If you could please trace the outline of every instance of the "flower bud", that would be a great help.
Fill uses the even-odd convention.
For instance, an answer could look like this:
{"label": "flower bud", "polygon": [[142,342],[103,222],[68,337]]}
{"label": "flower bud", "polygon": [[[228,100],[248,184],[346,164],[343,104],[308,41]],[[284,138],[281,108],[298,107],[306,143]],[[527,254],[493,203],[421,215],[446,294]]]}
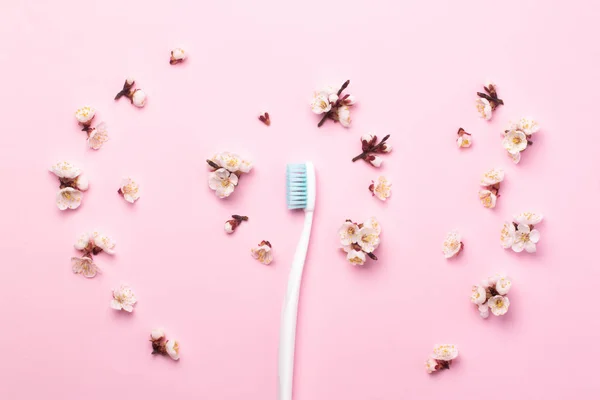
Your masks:
{"label": "flower bud", "polygon": [[171,51],[170,64],[173,65],[181,62],[186,59],[186,55],[185,51],[181,48],[176,48]]}
{"label": "flower bud", "polygon": [[162,328],[157,328],[152,330],[151,335],[152,340],[159,340],[165,337],[165,334]]}
{"label": "flower bud", "polygon": [[377,139],[376,135],[370,134],[372,133],[367,133],[361,137],[362,147],[363,151],[367,151],[370,147],[374,145]]}
{"label": "flower bud", "polygon": [[349,96],[345,98],[342,103],[345,105],[350,106],[355,104],[356,102],[356,100],[354,96],[352,95],[347,95]]}
{"label": "flower bud", "polygon": [[225,232],[229,234],[233,233],[239,224],[239,223],[237,220],[233,219],[232,220],[228,220],[225,224]]}
{"label": "flower bud", "polygon": [[135,89],[131,96],[132,105],[133,104],[137,107],[144,107],[146,102],[147,95],[146,94],[143,90],[139,89]]}
{"label": "flower bud", "polygon": [[337,94],[333,93],[329,95],[328,99],[331,104],[334,104],[339,98]]}
{"label": "flower bud", "polygon": [[380,157],[372,155],[369,155],[366,159],[372,166],[377,167],[377,168],[381,166],[383,160]]}
{"label": "flower bud", "polygon": [[84,191],[88,189],[89,185],[89,181],[86,175],[79,175],[75,180],[75,184],[78,190]]}
{"label": "flower bud", "polygon": [[388,153],[392,151],[392,145],[386,142],[382,144],[380,148],[380,152],[384,153]]}

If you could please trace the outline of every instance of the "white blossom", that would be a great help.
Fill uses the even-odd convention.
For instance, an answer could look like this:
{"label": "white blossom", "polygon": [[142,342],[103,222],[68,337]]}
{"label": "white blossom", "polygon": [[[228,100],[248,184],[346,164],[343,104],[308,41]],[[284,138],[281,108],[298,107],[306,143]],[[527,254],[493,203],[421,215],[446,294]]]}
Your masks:
{"label": "white blossom", "polygon": [[99,123],[96,127],[92,129],[90,133],[87,141],[89,147],[95,150],[100,149],[105,142],[109,140],[107,124],[103,123]]}
{"label": "white blossom", "polygon": [[174,360],[179,360],[180,356],[179,354],[180,350],[180,346],[178,341],[172,339],[168,339],[165,345],[165,347],[167,354]]}
{"label": "white blossom", "polygon": [[484,207],[489,208],[495,208],[496,203],[497,199],[497,195],[492,192],[489,190],[485,189],[481,189],[480,191],[479,189],[479,197],[480,201]]}
{"label": "white blossom", "polygon": [[519,120],[518,124],[519,130],[521,130],[525,135],[530,136],[533,134],[538,132],[540,128],[539,125],[533,118],[529,117],[524,117]]}
{"label": "white blossom", "polygon": [[78,237],[74,246],[76,250],[83,250],[88,247],[89,244],[92,239],[91,237],[88,233],[84,233]]}
{"label": "white blossom", "polygon": [[448,344],[438,344],[440,345],[435,345],[432,356],[436,360],[445,361],[449,361],[455,359],[458,355],[458,349],[456,345]]}
{"label": "white blossom", "polygon": [[371,185],[373,195],[379,199],[384,201],[391,196],[391,182],[386,178],[380,175],[375,182]]}
{"label": "white blossom", "polygon": [[236,221],[234,220],[230,220],[225,223],[225,228],[224,228],[226,233],[231,234],[235,229],[234,225]]}
{"label": "white blossom", "polygon": [[477,110],[482,118],[487,119],[485,120],[490,120],[492,116],[492,107],[490,103],[487,99],[483,98],[479,98],[476,100],[476,104]]}
{"label": "white blossom", "polygon": [[504,171],[500,168],[495,168],[488,170],[483,176],[480,183],[483,186],[491,186],[499,183],[503,181],[505,176],[505,175]]}
{"label": "white blossom", "polygon": [[358,225],[350,221],[346,221],[338,231],[338,233],[340,238],[341,244],[345,246],[358,242],[359,236],[359,229]]}
{"label": "white blossom", "polygon": [[54,173],[58,178],[73,179],[80,175],[82,171],[80,168],[71,163],[66,161],[62,161],[55,164],[51,166],[50,171]]}
{"label": "white blossom", "polygon": [[135,89],[131,96],[131,100],[133,104],[137,107],[144,107],[146,103],[147,97],[146,92],[140,89]]}
{"label": "white blossom", "polygon": [[137,301],[137,300],[131,288],[125,284],[121,284],[118,289],[114,289],[112,294],[113,298],[111,302],[111,307],[116,310],[123,310],[127,312],[133,312],[133,307]]}
{"label": "white blossom", "polygon": [[505,134],[502,142],[503,146],[509,153],[514,154],[522,151],[526,149],[528,144],[526,135],[522,131],[518,130],[512,130]]}
{"label": "white blossom", "polygon": [[272,248],[269,242],[264,241],[259,244],[259,246],[251,249],[251,253],[252,257],[256,259],[262,263],[268,265],[272,262],[273,258]]}
{"label": "white blossom", "polygon": [[505,276],[503,276],[498,279],[495,286],[496,291],[501,295],[507,295],[510,290],[512,284],[510,280]]}
{"label": "white blossom", "polygon": [[351,250],[347,252],[347,259],[352,265],[356,265],[363,266],[366,260],[366,254],[362,251]]}
{"label": "white blossom", "polygon": [[329,93],[323,91],[320,92],[315,92],[313,99],[311,102],[311,107],[312,111],[316,114],[321,114],[326,113],[330,111],[332,106],[329,100]]}
{"label": "white blossom", "polygon": [[500,240],[501,238],[501,243],[504,248],[508,248],[512,247],[515,241],[516,235],[516,229],[513,223],[511,222],[505,222],[502,229]]}
{"label": "white blossom", "polygon": [[374,230],[378,236],[379,235],[381,234],[381,227],[378,221],[375,217],[370,217],[369,219],[365,221],[363,225],[365,228],[369,228]]}
{"label": "white blossom", "polygon": [[339,107],[336,109],[337,119],[343,127],[350,127],[351,123],[350,109],[349,106],[344,105]]}
{"label": "white blossom", "polygon": [[438,364],[436,360],[432,358],[430,358],[426,361],[425,365],[426,371],[430,374],[436,371],[436,368]]}
{"label": "white blossom", "polygon": [[227,152],[222,152],[224,153],[220,153],[216,156],[217,164],[226,169],[230,172],[236,172],[241,169],[242,163],[242,159],[238,155]]}
{"label": "white blossom", "polygon": [[357,242],[364,252],[371,253],[375,251],[379,245],[380,241],[379,236],[376,231],[370,228],[363,227],[359,230],[358,235],[358,240]]}
{"label": "white blossom", "polygon": [[87,278],[91,278],[95,277],[98,272],[100,272],[99,268],[96,265],[90,257],[72,257],[71,260],[73,273],[77,274],[81,274]]}
{"label": "white blossom", "polygon": [[471,146],[472,142],[472,140],[471,135],[465,134],[461,135],[457,138],[457,147],[462,148],[467,148]]}
{"label": "white blossom", "polygon": [[530,212],[524,212],[514,216],[515,223],[516,221],[518,224],[535,225],[539,223],[543,220],[543,215],[538,213]]}
{"label": "white blossom", "polygon": [[95,115],[96,111],[93,107],[88,106],[84,106],[84,107],[78,109],[75,114],[77,121],[83,125],[87,125],[91,122]]}
{"label": "white blossom", "polygon": [[448,233],[443,243],[442,250],[444,254],[445,258],[450,258],[458,254],[461,250],[463,246],[461,240],[461,235],[455,230]]}
{"label": "white blossom", "polygon": [[243,173],[249,173],[252,169],[253,168],[253,164],[251,161],[243,160],[242,160],[240,165],[239,167],[239,171]]}
{"label": "white blossom", "polygon": [[129,177],[122,178],[121,185],[119,191],[122,195],[124,199],[128,202],[133,204],[140,197],[139,192],[139,186],[133,179]]}
{"label": "white blossom", "polygon": [[519,152],[513,154],[513,153],[508,152],[507,154],[508,154],[512,161],[516,164],[518,164],[520,161],[521,157],[521,153]]}
{"label": "white blossom", "polygon": [[486,291],[484,287],[477,285],[476,285],[472,287],[471,302],[472,302],[477,305],[480,305],[486,302]]}
{"label": "white blossom", "polygon": [[213,190],[215,190],[215,194],[220,198],[225,198],[231,195],[234,191],[235,187],[238,183],[238,175],[231,173],[224,168],[221,168],[209,174],[209,181],[208,179],[209,187]]}
{"label": "white blossom", "polygon": [[487,303],[488,302],[481,304],[478,306],[478,310],[480,314],[480,318],[481,317],[485,319],[489,317],[489,307]]}
{"label": "white blossom", "polygon": [[529,225],[519,224],[516,231],[515,240],[512,246],[512,250],[516,252],[521,252],[524,250],[529,253],[532,253],[536,251],[536,243],[539,241],[540,237],[539,231],[530,229]]}
{"label": "white blossom", "polygon": [[81,191],[70,187],[65,188],[61,189],[57,192],[56,201],[57,206],[60,210],[73,209],[77,209],[81,204],[83,195]]}
{"label": "white blossom", "polygon": [[500,316],[505,314],[508,310],[510,303],[508,297],[498,295],[489,299],[487,304],[492,312],[495,316]]}
{"label": "white blossom", "polygon": [[117,243],[109,236],[96,231],[92,235],[95,246],[99,247],[101,249],[108,254],[114,254],[114,249]]}

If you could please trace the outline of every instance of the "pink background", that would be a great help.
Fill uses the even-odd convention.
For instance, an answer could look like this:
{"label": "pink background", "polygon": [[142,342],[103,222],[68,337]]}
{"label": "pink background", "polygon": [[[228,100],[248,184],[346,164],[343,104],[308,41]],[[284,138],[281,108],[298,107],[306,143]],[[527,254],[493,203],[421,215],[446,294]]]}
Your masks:
{"label": "pink background", "polygon": [[[599,67],[597,5],[579,0],[561,6],[540,0],[355,2],[214,1],[171,0],[166,2],[101,0],[71,1],[4,1],[0,8],[2,84],[0,166],[4,194],[0,201],[1,332],[0,399],[103,399],[127,396],[137,399],[275,399],[279,315],[289,267],[302,224],[302,214],[288,212],[285,203],[285,163],[312,159],[318,172],[317,211],[302,294],[298,331],[295,400],[472,399],[538,399],[595,398],[600,387],[596,363],[600,356],[597,281],[598,171],[600,166],[596,122]],[[383,231],[379,260],[362,269],[350,266],[337,248],[337,229],[346,217],[362,221],[373,214],[381,220]],[[329,122],[320,130],[307,104],[314,88],[339,83],[351,78],[350,90],[358,99],[351,130]],[[220,202],[208,188],[204,158],[225,149],[253,159],[255,166],[230,199]],[[105,273],[90,281],[72,274],[69,261],[77,235],[98,228],[117,239],[117,255],[95,258]],[[507,272],[513,279],[510,312],[503,318],[481,319],[469,301],[470,285],[495,272]],[[504,220],[525,209],[544,213],[538,254],[515,254],[500,247],[499,232]],[[79,210],[61,213],[54,203],[57,181],[46,168],[64,158],[82,166],[92,183]],[[510,119],[533,115],[543,127],[516,167],[501,148],[500,132]],[[379,170],[349,160],[359,152],[359,137],[366,132],[390,133],[394,149]],[[86,103],[98,108],[97,122],[107,122],[111,139],[100,151],[89,150],[72,114]],[[496,210],[483,209],[477,198],[479,177],[490,167],[504,167],[507,175]],[[505,103],[490,122],[477,118],[474,95],[486,78],[493,78]],[[457,343],[461,355],[452,369],[429,377],[422,365],[436,342]],[[158,325],[181,341],[181,362],[150,355],[149,331]],[[140,301],[131,316],[109,309],[110,290],[122,281],[132,285]],[[112,99],[128,75],[150,95],[144,110]],[[446,262],[439,249],[446,233],[455,227],[463,234],[466,250],[457,258]],[[142,197],[133,207],[116,193],[122,175],[133,175],[141,185]],[[371,197],[366,186],[381,173],[394,181],[392,198],[385,204]],[[267,267],[251,259],[248,249],[265,238],[274,244],[275,262]],[[231,213],[245,213],[251,220],[227,237],[222,225]],[[454,140],[459,125],[473,133],[474,147],[459,152]],[[178,44],[190,51],[185,65],[169,66],[169,50]],[[269,129],[256,120],[266,110],[273,116]]]}

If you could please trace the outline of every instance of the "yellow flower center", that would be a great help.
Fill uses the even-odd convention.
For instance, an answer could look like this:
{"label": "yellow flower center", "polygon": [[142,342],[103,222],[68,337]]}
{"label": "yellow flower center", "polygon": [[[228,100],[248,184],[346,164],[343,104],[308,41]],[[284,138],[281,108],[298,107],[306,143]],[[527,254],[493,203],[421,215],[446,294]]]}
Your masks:
{"label": "yellow flower center", "polygon": [[515,136],[512,138],[512,142],[517,145],[521,143],[522,141],[521,137]]}

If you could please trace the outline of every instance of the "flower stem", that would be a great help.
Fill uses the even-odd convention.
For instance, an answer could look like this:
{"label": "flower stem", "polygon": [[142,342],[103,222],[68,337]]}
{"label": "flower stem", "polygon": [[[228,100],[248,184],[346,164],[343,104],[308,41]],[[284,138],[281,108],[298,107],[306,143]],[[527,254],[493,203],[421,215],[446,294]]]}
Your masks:
{"label": "flower stem", "polygon": [[491,102],[496,104],[497,105],[504,105],[504,104],[503,100],[497,97],[493,97],[485,93],[479,92],[477,92],[477,95],[482,98],[484,98]]}
{"label": "flower stem", "polygon": [[389,139],[390,135],[388,134],[376,145],[372,146],[368,149],[364,151],[360,154],[352,159],[352,162],[355,162],[360,159],[364,159],[369,153],[377,152],[385,142]]}
{"label": "flower stem", "polygon": [[250,219],[246,216],[234,215],[232,215],[232,218],[236,219],[234,220],[243,221],[247,221]]}
{"label": "flower stem", "polygon": [[379,259],[371,252],[372,253],[367,253],[367,256],[373,260],[375,260],[375,261]]}

